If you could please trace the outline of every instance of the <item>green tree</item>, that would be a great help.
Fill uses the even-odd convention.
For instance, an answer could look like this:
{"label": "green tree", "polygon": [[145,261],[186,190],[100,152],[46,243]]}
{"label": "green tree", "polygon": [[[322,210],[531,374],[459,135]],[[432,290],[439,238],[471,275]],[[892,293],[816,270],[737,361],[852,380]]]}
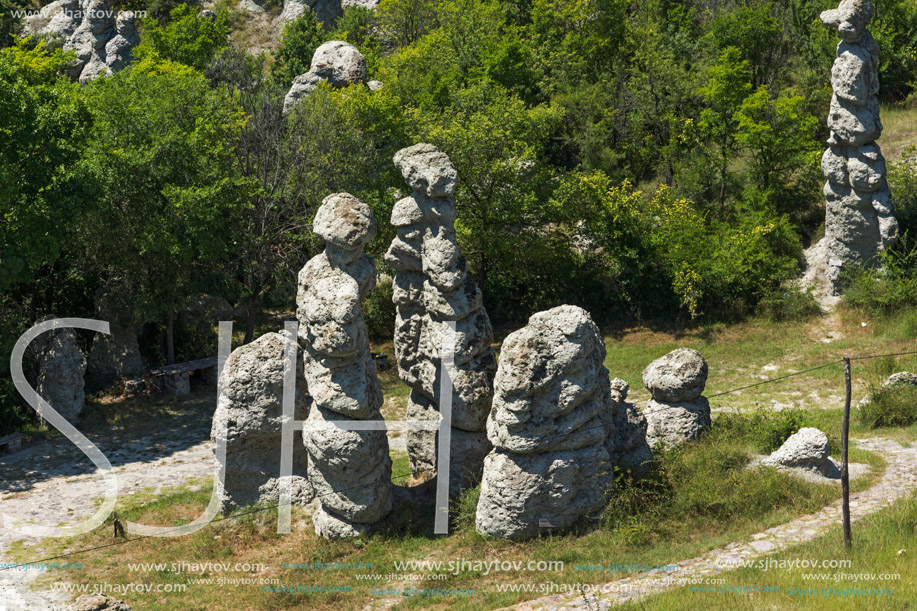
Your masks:
{"label": "green tree", "polygon": [[[48,51],[41,42],[31,48],[31,40],[23,39],[11,47],[0,49],[0,194],[0,291],[9,289],[13,284],[30,282],[41,269],[49,273],[63,250],[70,242],[71,224],[82,212],[90,199],[83,184],[73,171],[73,166],[79,158],[89,115],[79,95],[79,87],[71,83],[65,74],[70,57],[58,51]],[[33,304],[33,312],[36,316],[43,309]],[[52,305],[50,296],[43,305],[48,310]]]}
{"label": "green tree", "polygon": [[741,58],[748,62],[752,82],[754,86],[771,85],[784,65],[789,54],[789,47],[784,35],[784,28],[774,15],[774,6],[767,1],[745,6],[740,6],[731,11],[718,14],[712,23],[710,34],[715,48],[720,53],[731,47],[738,49]]}
{"label": "green tree", "polygon": [[[761,192],[770,194],[777,209],[782,212],[791,213],[802,207],[799,193],[793,194],[793,188],[802,182],[802,192],[820,194],[817,184],[821,179],[820,165],[821,147],[814,137],[819,120],[805,110],[802,96],[781,96],[773,100],[766,86],[762,86],[743,101],[739,110],[736,114],[738,130],[736,136],[737,143],[747,149],[751,157],[751,175],[754,186]],[[812,168],[817,176],[816,184],[806,179],[812,177]]]}
{"label": "green tree", "polygon": [[180,4],[169,12],[169,22],[163,25],[154,18],[147,18],[143,23],[143,34],[141,42],[133,52],[135,59],[155,58],[176,62],[202,70],[210,64],[217,52],[228,45],[228,36],[230,32],[225,11],[221,11],[214,21],[197,17],[197,8],[189,4]]}
{"label": "green tree", "polygon": [[736,138],[738,123],[737,113],[746,97],[752,92],[751,75],[747,60],[741,58],[741,52],[736,47],[728,47],[708,70],[707,84],[697,90],[706,105],[700,115],[699,126],[703,135],[713,143],[714,149],[711,154],[715,159],[717,173],[718,191],[717,198],[721,207],[725,204],[729,179],[729,165],[737,145]]}
{"label": "green tree", "polygon": [[417,41],[437,24],[437,0],[381,0],[376,8],[376,17],[381,38],[387,46],[396,48],[409,46]]}
{"label": "green tree", "polygon": [[81,163],[84,172],[100,185],[101,209],[85,221],[86,252],[104,276],[120,276],[137,288],[135,303],[137,319],[163,322],[168,336],[166,362],[174,362],[173,322],[177,311],[233,258],[230,247],[241,209],[252,187],[249,180],[236,174],[233,165],[235,144],[246,119],[235,101],[211,89],[203,75],[190,67],[170,61],[156,62],[149,58],[110,78],[97,80],[88,87],[87,95],[95,118],[91,138]]}
{"label": "green tree", "polygon": [[301,74],[308,72],[314,52],[325,40],[325,34],[320,23],[316,19],[314,12],[307,10],[294,20],[286,24],[282,33],[279,46],[275,55],[275,62],[272,68],[272,75],[277,82],[288,89],[295,78]]}

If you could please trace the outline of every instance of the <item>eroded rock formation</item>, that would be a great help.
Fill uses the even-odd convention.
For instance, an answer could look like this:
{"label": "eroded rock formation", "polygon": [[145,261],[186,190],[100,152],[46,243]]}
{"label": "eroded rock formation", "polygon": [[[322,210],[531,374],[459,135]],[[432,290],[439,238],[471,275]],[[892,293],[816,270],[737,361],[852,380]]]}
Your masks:
{"label": "eroded rock formation", "polygon": [[314,404],[303,437],[309,456],[309,478],[321,503],[312,518],[316,533],[329,538],[356,537],[386,515],[391,507],[391,462],[385,430],[340,430],[328,421],[381,421],[382,392],[369,348],[368,335],[360,303],[375,288],[375,267],[371,258],[363,252],[363,246],[376,236],[377,226],[370,207],[346,192],[325,197],[313,222],[314,232],[326,242],[324,252],[310,260],[299,274],[299,292],[297,298],[300,340],[305,353],[305,374]]}
{"label": "eroded rock formation", "polygon": [[533,315],[525,327],[509,335],[503,343],[495,383],[493,409],[487,421],[487,434],[494,447],[485,460],[481,491],[476,514],[476,529],[482,534],[504,538],[524,538],[534,536],[548,528],[564,528],[603,508],[613,477],[613,469],[607,449],[614,437],[613,422],[603,422],[603,414],[610,411],[613,404],[607,369],[603,365],[606,351],[600,332],[586,311],[578,307],[566,305]]}
{"label": "eroded rock formation", "polygon": [[826,200],[825,237],[806,253],[807,270],[803,283],[816,287],[821,295],[834,296],[839,293],[842,270],[847,263],[872,264],[878,251],[891,246],[897,240],[898,226],[886,177],[886,163],[876,141],[882,132],[877,95],[879,89],[878,70],[878,46],[867,27],[874,15],[875,8],[871,0],[843,0],[837,9],[822,12],[821,19],[826,25],[836,30],[841,38],[831,75],[833,92],[828,119],[831,134],[821,163],[827,182],[824,189]]}
{"label": "eroded rock formation", "polygon": [[63,44],[63,49],[75,52],[76,59],[70,68],[70,77],[84,83],[95,78],[121,70],[131,59],[132,50],[140,42],[134,15],[131,11],[115,12],[111,0],[58,0],[43,8],[41,13],[26,20],[23,31],[25,35],[44,36]]}
{"label": "eroded rock formation", "polygon": [[284,101],[284,113],[288,113],[299,100],[313,91],[323,81],[328,82],[332,87],[340,88],[357,83],[365,83],[367,75],[366,62],[364,56],[351,44],[341,41],[328,41],[317,48],[313,56],[309,71],[296,77]]}
{"label": "eroded rock formation", "polygon": [[807,427],[801,429],[786,440],[779,449],[761,461],[761,464],[781,468],[799,468],[816,472],[827,477],[835,476],[839,467],[829,456],[829,442],[825,433],[816,428]]}
{"label": "eroded rock formation", "polygon": [[[485,430],[491,406],[496,361],[491,346],[494,331],[482,302],[482,293],[467,272],[467,266],[456,242],[454,225],[456,210],[453,197],[458,173],[447,156],[431,144],[419,144],[401,150],[393,158],[413,194],[398,201],[392,210],[391,223],[396,229],[396,236],[385,256],[385,262],[395,270],[393,297],[397,310],[394,346],[400,377],[412,389],[407,408],[407,420],[439,421],[441,358],[444,329],[447,323],[455,323],[454,367],[451,376],[453,387],[450,474],[450,493],[454,495],[480,478],[484,458],[491,449]],[[407,440],[411,469],[415,477],[434,476],[436,472],[436,433],[431,431],[408,431]]]}
{"label": "eroded rock formation", "polygon": [[141,375],[144,371],[136,330],[131,318],[130,305],[127,301],[131,292],[121,284],[113,283],[98,290],[95,295],[95,310],[97,319],[109,322],[110,334],[95,333],[89,355],[87,373],[87,380],[93,388],[102,388],[121,378],[131,378]]}
{"label": "eroded rock formation", "polygon": [[[222,511],[227,513],[238,507],[260,502],[277,502],[279,498],[280,468],[282,433],[285,337],[278,333],[268,333],[232,352],[221,375],[221,388],[210,437],[217,442],[225,422],[226,460],[221,469],[225,484],[218,488]],[[296,504],[306,504],[313,498],[312,488],[306,477],[306,452],[300,444],[293,443],[293,499]],[[309,398],[303,372],[302,354],[297,357],[296,393],[294,403],[294,420],[305,420],[309,412]]]}
{"label": "eroded rock formation", "polygon": [[35,390],[49,405],[70,423],[78,423],[85,404],[84,379],[86,368],[86,360],[78,345],[75,331],[70,328],[58,328],[44,332],[33,339],[29,346],[29,350],[35,361]]}
{"label": "eroded rock formation", "polygon": [[705,386],[708,370],[706,361],[698,351],[687,348],[679,348],[652,362],[643,372],[643,383],[652,396],[644,412],[647,422],[646,440],[650,446],[672,447],[696,438],[711,425],[710,407],[706,398],[701,395]]}
{"label": "eroded rock formation", "polygon": [[623,380],[616,378],[610,382],[612,404],[609,409],[604,410],[602,418],[607,431],[606,447],[613,465],[623,470],[629,470],[637,474],[642,474],[648,472],[653,455],[646,438],[648,425],[646,417],[637,406],[626,400],[630,386]]}

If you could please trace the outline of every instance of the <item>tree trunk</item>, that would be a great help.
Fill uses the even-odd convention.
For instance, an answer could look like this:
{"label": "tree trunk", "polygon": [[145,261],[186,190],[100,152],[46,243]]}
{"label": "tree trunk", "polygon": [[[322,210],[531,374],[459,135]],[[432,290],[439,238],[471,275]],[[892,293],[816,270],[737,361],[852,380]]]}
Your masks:
{"label": "tree trunk", "polygon": [[246,330],[243,343],[246,344],[250,343],[254,338],[255,321],[258,310],[260,294],[260,291],[253,293],[249,303]]}
{"label": "tree trunk", "polygon": [[171,307],[168,312],[166,331],[167,360],[167,364],[171,365],[175,364],[174,333],[174,311]]}

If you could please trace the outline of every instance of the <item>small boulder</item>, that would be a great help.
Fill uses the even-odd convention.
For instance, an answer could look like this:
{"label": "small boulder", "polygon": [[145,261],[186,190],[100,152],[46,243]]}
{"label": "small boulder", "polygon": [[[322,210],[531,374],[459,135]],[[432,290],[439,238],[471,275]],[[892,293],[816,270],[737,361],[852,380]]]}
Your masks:
{"label": "small boulder", "polygon": [[807,427],[801,429],[786,440],[781,447],[760,463],[764,465],[788,468],[800,468],[820,473],[827,476],[836,469],[829,456],[829,442],[825,433],[816,428]]}
{"label": "small boulder", "polygon": [[679,348],[650,363],[643,373],[643,384],[656,401],[671,403],[675,403],[691,401],[700,396],[704,389],[708,373],[707,362],[697,350],[686,348]]}
{"label": "small boulder", "polygon": [[117,600],[106,595],[98,594],[84,594],[68,607],[69,611],[131,611],[131,608],[125,602]]}

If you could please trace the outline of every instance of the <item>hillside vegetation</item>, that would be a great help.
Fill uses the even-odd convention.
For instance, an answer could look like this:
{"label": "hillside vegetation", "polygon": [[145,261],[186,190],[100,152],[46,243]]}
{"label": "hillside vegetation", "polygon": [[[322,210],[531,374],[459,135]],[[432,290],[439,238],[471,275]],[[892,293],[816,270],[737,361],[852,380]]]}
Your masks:
{"label": "hillside vegetation", "polygon": [[[532,313],[564,302],[582,305],[600,322],[734,320],[756,313],[779,320],[813,313],[812,299],[787,284],[798,274],[801,250],[820,235],[823,213],[821,157],[836,39],[817,19],[834,0],[727,1],[525,0],[383,0],[375,12],[350,7],[336,24],[318,24],[311,12],[286,26],[273,52],[253,55],[232,44],[247,18],[231,3],[217,3],[215,21],[196,17],[200,7],[167,0],[130,0],[115,7],[148,10],[132,67],[81,87],[65,77],[68,56],[44,41],[3,35],[0,59],[0,346],[6,354],[23,329],[45,314],[92,317],[95,292],[114,282],[130,304],[150,365],[176,357],[193,358],[214,352],[214,336],[182,331],[180,313],[201,293],[223,296],[239,308],[239,322],[249,340],[263,308],[292,308],[297,270],[320,249],[309,223],[323,196],[347,190],[371,205],[380,221],[379,237],[368,248],[384,274],[381,257],[393,234],[386,221],[403,184],[390,159],[396,150],[419,141],[431,142],[449,154],[458,169],[458,240],[494,321],[514,326]],[[911,0],[879,0],[873,31],[880,46],[881,100],[898,140],[889,146],[892,185],[904,231],[917,211],[912,94],[917,83],[917,7]],[[323,40],[347,40],[359,48],[381,89],[320,87],[284,116],[282,98]],[[890,255],[901,273],[881,278],[862,273],[854,306],[882,314],[917,303],[910,283],[910,239]],[[390,292],[380,289],[368,303],[368,323],[380,340],[393,328]],[[0,362],[0,410],[6,428],[18,422],[5,359]],[[0,33],[18,31],[6,11]]]}

